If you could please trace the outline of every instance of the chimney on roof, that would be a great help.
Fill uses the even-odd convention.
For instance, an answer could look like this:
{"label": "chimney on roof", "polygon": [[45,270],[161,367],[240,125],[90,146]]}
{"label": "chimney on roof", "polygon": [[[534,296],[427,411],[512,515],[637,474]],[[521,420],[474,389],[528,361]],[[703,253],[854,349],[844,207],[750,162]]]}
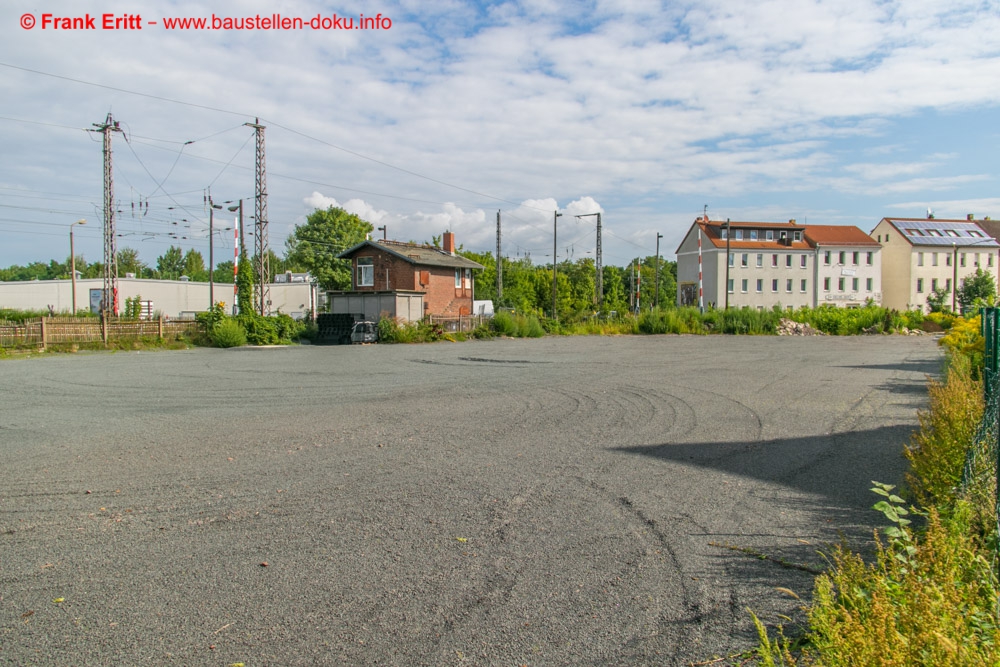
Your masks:
{"label": "chimney on roof", "polygon": [[443,238],[442,242],[444,251],[452,255],[456,254],[455,253],[455,244],[454,235],[451,231],[447,231],[443,233]]}
{"label": "chimney on roof", "polygon": [[794,219],[789,219],[789,223],[790,225],[794,225],[796,224],[796,220]]}
{"label": "chimney on roof", "polygon": [[974,214],[970,213],[968,214],[967,215],[967,220],[969,221],[973,221],[974,219]]}

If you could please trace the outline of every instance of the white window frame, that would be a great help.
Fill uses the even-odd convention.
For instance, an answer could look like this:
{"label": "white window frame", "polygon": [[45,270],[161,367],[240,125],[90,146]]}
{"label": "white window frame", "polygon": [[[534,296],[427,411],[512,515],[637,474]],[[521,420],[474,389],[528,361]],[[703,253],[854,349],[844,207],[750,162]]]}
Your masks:
{"label": "white window frame", "polygon": [[373,257],[359,257],[357,260],[357,274],[356,278],[358,287],[374,287],[374,266]]}

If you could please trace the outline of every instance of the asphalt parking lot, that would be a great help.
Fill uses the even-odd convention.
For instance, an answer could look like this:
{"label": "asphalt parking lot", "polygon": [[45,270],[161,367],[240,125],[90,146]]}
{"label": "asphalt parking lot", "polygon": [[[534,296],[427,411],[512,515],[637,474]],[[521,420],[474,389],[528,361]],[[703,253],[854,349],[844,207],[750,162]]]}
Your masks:
{"label": "asphalt parking lot", "polygon": [[796,615],[800,603],[776,587],[809,597],[812,575],[728,547],[822,568],[821,550],[841,537],[865,550],[879,521],[869,481],[899,482],[906,465],[901,453],[925,400],[925,378],[939,370],[941,356],[932,337],[814,337],[651,336],[555,338],[424,345],[309,347],[65,355],[0,361],[0,663],[18,665],[679,665],[743,651],[756,643],[748,608],[770,624]]}

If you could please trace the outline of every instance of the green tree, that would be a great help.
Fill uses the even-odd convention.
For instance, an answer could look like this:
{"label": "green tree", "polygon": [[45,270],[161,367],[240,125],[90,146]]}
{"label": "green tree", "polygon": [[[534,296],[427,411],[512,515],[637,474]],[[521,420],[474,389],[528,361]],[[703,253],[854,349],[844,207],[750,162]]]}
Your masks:
{"label": "green tree", "polygon": [[306,268],[317,280],[321,288],[327,290],[342,290],[351,288],[351,261],[336,259],[339,253],[364,241],[374,229],[373,225],[357,216],[334,206],[325,210],[317,209],[308,216],[305,224],[296,226],[286,241],[286,259],[291,264]]}
{"label": "green tree", "polygon": [[234,263],[231,259],[217,264],[213,273],[214,282],[219,283],[225,283],[232,284],[234,280]]}
{"label": "green tree", "polygon": [[950,310],[950,304],[948,304],[950,290],[944,287],[939,287],[931,291],[927,298],[927,303],[931,312],[942,312],[947,309]]}
{"label": "green tree", "polygon": [[190,280],[200,282],[208,282],[208,274],[203,257],[200,252],[190,248],[183,258],[183,274],[187,276]]}
{"label": "green tree", "polygon": [[237,304],[240,315],[250,314],[254,313],[253,300],[254,288],[253,267],[244,250],[240,256],[238,266],[237,279]]}
{"label": "green tree", "polygon": [[[148,271],[147,267],[139,258],[139,254],[137,250],[130,248],[124,248],[118,251],[117,256],[118,268],[119,276],[124,276],[128,273],[133,273],[138,278],[142,278]],[[77,261],[77,270],[81,270],[79,258]]]}
{"label": "green tree", "polygon": [[165,253],[157,258],[157,270],[161,279],[170,280],[176,280],[184,273],[185,265],[185,259],[181,247],[171,246]]}
{"label": "green tree", "polygon": [[975,273],[964,278],[956,296],[958,302],[963,310],[972,307],[974,302],[980,299],[987,303],[991,303],[996,298],[996,286],[991,275],[981,268],[977,268]]}

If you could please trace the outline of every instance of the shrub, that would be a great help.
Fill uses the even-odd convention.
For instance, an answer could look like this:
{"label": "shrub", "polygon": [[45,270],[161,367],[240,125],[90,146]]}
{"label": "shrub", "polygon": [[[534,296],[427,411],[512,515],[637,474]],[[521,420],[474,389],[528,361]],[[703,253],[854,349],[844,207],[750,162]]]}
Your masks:
{"label": "shrub", "polygon": [[497,334],[512,337],[517,335],[517,326],[513,315],[507,311],[500,311],[495,313],[491,325],[493,329]]}
{"label": "shrub", "polygon": [[952,667],[994,664],[1000,662],[995,613],[997,582],[989,562],[970,543],[969,507],[960,502],[949,516],[942,518],[936,510],[929,510],[926,531],[918,540],[904,525],[886,545],[879,541],[876,565],[866,565],[860,556],[839,549],[833,554],[833,569],[817,579],[812,606],[809,613],[811,648],[806,652],[807,664],[838,665],[948,665]]}
{"label": "shrub", "polygon": [[245,331],[238,321],[228,318],[218,323],[208,334],[214,346],[224,348],[239,347],[247,344],[247,337]]}
{"label": "shrub", "polygon": [[523,318],[523,323],[519,323],[519,331],[521,336],[531,338],[537,338],[545,336],[546,332],[537,316],[531,315],[526,318]]}
{"label": "shrub", "polygon": [[947,348],[949,356],[953,357],[957,355],[967,357],[974,377],[978,377],[984,364],[985,341],[981,333],[981,317],[978,315],[970,319],[957,317],[946,335],[940,339],[940,344]]}
{"label": "shrub", "polygon": [[968,361],[961,357],[954,357],[949,365],[944,382],[931,379],[928,388],[930,403],[929,409],[918,413],[920,428],[912,437],[905,454],[911,466],[906,476],[907,483],[918,501],[926,505],[948,501],[962,476],[966,453],[973,440],[977,424],[982,417],[984,408],[982,383],[973,378]]}
{"label": "shrub", "polygon": [[279,343],[278,328],[275,323],[271,318],[263,317],[254,313],[246,313],[239,315],[236,319],[242,326],[246,333],[247,342],[252,345],[273,345]]}

